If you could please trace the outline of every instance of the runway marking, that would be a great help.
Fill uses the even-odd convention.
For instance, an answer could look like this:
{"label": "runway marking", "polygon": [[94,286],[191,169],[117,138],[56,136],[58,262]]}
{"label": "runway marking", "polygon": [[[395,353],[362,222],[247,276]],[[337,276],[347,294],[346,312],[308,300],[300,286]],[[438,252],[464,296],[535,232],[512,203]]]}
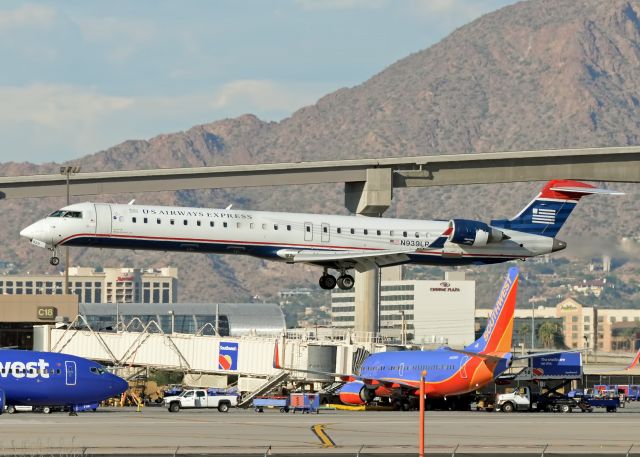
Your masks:
{"label": "runway marking", "polygon": [[332,448],[337,447],[335,443],[326,433],[324,428],[327,424],[316,424],[311,426],[312,431],[320,440],[326,448]]}

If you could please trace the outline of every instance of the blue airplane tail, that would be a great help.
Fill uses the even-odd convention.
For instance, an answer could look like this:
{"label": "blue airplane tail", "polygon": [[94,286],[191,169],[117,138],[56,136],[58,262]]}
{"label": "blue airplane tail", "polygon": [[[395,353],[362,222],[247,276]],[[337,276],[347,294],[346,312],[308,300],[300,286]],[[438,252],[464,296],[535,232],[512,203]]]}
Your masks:
{"label": "blue airplane tail", "polygon": [[551,180],[546,184],[538,195],[517,215],[511,219],[491,220],[491,226],[498,228],[504,228],[549,237],[555,237],[574,209],[581,197],[591,194],[621,194],[617,192],[596,188],[592,185],[577,181],[569,180]]}
{"label": "blue airplane tail", "polygon": [[481,337],[473,343],[465,348],[466,351],[482,354],[492,354],[507,353],[511,351],[513,331],[513,324],[518,284],[518,279],[519,271],[517,267],[511,267],[508,272],[494,307],[488,319],[485,330]]}

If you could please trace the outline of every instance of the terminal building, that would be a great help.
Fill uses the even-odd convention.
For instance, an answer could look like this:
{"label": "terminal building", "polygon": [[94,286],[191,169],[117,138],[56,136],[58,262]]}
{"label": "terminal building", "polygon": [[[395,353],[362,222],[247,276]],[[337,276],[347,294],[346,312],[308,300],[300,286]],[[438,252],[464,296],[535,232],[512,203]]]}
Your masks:
{"label": "terminal building", "polygon": [[[466,280],[464,272],[448,272],[443,280],[402,280],[401,269],[388,269],[390,274],[383,275],[380,287],[380,299],[379,328],[382,336],[416,344],[447,344],[453,346],[462,346],[474,342],[475,280]],[[335,289],[332,293],[331,304],[332,328],[353,328],[355,311],[355,292]]]}
{"label": "terminal building", "polygon": [[[80,303],[174,303],[178,301],[178,280],[176,268],[168,267],[157,269],[105,268],[101,270],[84,267],[70,267],[69,272],[69,288],[73,294],[77,296]],[[6,275],[0,276],[0,295],[63,295],[64,275],[28,275]]]}
{"label": "terminal building", "polygon": [[173,333],[228,336],[238,337],[245,336],[270,336],[281,334],[285,328],[285,320],[283,312],[277,304],[269,303],[201,303],[155,304],[136,303],[126,304],[94,303],[80,305],[79,310],[91,328],[96,331],[107,331],[126,330],[132,332],[139,332],[146,329],[152,333],[161,332],[169,334]]}
{"label": "terminal building", "polygon": [[33,349],[33,326],[73,320],[78,313],[78,301],[76,295],[0,295],[0,347],[15,347],[21,349]]}
{"label": "terminal building", "polygon": [[[640,336],[640,309],[608,309],[584,306],[574,299],[568,297],[553,307],[517,308],[515,313],[514,336],[514,347],[531,348],[531,328],[535,328],[534,344],[535,348],[550,347],[563,347],[573,349],[587,349],[593,351],[595,347],[598,352],[614,352],[618,351],[635,352],[639,348]],[[477,309],[476,314],[476,331],[481,333],[491,309]],[[548,322],[556,324],[555,331],[549,330],[540,332],[541,327]]]}

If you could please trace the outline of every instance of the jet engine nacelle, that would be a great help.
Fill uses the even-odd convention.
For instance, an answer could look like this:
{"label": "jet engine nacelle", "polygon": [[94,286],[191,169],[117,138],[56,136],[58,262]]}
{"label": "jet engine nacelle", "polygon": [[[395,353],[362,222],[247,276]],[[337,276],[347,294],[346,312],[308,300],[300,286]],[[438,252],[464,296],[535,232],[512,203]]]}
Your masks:
{"label": "jet engine nacelle", "polygon": [[448,240],[453,243],[470,246],[478,247],[485,246],[489,243],[494,242],[498,242],[510,238],[501,231],[492,227],[485,223],[477,221],[461,219],[454,219],[449,221],[449,227],[451,230]]}
{"label": "jet engine nacelle", "polygon": [[340,401],[344,404],[349,405],[363,405],[372,401],[375,396],[375,389],[370,389],[361,381],[353,381],[343,385],[339,392]]}

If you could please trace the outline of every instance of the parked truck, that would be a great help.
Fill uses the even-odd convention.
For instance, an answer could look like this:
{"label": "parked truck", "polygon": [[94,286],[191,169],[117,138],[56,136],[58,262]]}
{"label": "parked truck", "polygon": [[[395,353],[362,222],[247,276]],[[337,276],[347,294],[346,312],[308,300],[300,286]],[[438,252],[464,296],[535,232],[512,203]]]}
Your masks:
{"label": "parked truck", "polygon": [[164,404],[170,412],[178,412],[182,409],[209,408],[217,408],[219,412],[227,412],[229,408],[237,406],[237,395],[219,395],[215,392],[212,392],[205,389],[188,389],[183,391],[180,395],[174,396],[168,396],[164,398]]}
{"label": "parked truck", "polygon": [[517,411],[541,411],[569,413],[575,409],[579,409],[584,412],[591,412],[594,408],[599,407],[606,408],[607,412],[615,412],[620,405],[620,400],[616,398],[571,397],[561,394],[554,390],[538,394],[532,393],[529,386],[515,388],[510,392],[496,395],[495,407],[496,411],[510,412]]}

